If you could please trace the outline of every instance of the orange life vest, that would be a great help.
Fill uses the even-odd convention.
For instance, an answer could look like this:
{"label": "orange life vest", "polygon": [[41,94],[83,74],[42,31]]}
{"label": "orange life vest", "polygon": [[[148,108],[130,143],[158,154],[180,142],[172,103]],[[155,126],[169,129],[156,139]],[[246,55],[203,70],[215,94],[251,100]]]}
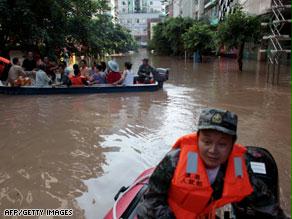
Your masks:
{"label": "orange life vest", "polygon": [[84,85],[84,80],[85,82],[86,78],[82,76],[72,76],[71,78],[70,76],[71,84],[74,85]]}
{"label": "orange life vest", "polygon": [[217,200],[211,200],[213,190],[210,184],[206,170],[202,160],[198,154],[197,137],[196,132],[182,137],[172,147],[181,149],[179,159],[170,187],[168,195],[168,203],[175,215],[177,219],[215,218],[215,213],[216,209],[230,203],[239,201],[248,195],[252,193],[253,189],[250,183],[245,162],[243,155],[245,154],[246,150],[242,145],[235,144],[229,157],[228,160],[224,181],[222,197]]}

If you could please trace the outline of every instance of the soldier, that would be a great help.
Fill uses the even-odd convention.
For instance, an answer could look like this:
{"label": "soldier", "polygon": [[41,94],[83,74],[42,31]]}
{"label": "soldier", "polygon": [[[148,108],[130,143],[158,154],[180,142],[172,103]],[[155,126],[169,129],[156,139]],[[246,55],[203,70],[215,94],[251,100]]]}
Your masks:
{"label": "soldier", "polygon": [[[246,147],[236,143],[237,135],[237,115],[228,111],[217,109],[204,109],[200,115],[198,125],[198,131],[182,137],[177,140],[172,149],[158,165],[149,180],[149,186],[144,196],[137,209],[138,218],[157,219],[202,219],[212,219],[216,218],[216,209],[228,204],[234,204],[240,215],[240,209],[249,208],[249,212],[238,218],[257,218],[278,219],[286,217],[279,205],[279,201],[277,192],[272,191],[271,187],[266,184],[265,180],[262,180],[256,176],[260,171],[260,175],[266,174],[262,167],[252,165],[248,158],[250,156]],[[271,178],[277,178],[276,175]]]}
{"label": "soldier", "polygon": [[151,74],[153,75],[156,71],[156,69],[149,65],[149,60],[146,58],[145,58],[141,61],[143,61],[142,66],[141,64],[138,70],[138,79],[137,79],[139,83],[144,83],[146,84],[151,83]]}

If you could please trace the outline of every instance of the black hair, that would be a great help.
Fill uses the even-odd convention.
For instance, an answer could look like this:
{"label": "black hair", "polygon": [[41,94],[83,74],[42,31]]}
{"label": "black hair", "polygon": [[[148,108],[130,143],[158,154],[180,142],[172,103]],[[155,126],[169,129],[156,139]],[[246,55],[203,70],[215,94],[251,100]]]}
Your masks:
{"label": "black hair", "polygon": [[14,63],[12,64],[17,64],[19,60],[17,57],[14,57],[12,61]]}
{"label": "black hair", "polygon": [[80,73],[80,70],[78,64],[74,64],[73,67],[75,77],[76,76]]}
{"label": "black hair", "polygon": [[96,63],[96,67],[99,71],[103,71],[103,67],[101,65],[97,64]]}
{"label": "black hair", "polygon": [[46,70],[46,67],[44,63],[42,63],[38,65],[37,68],[44,71]]}
{"label": "black hair", "polygon": [[100,64],[102,66],[102,70],[105,71],[107,66],[105,65],[107,64],[103,61],[101,61]]}
{"label": "black hair", "polygon": [[129,62],[125,62],[125,65],[126,69],[130,70],[132,68],[132,64]]}

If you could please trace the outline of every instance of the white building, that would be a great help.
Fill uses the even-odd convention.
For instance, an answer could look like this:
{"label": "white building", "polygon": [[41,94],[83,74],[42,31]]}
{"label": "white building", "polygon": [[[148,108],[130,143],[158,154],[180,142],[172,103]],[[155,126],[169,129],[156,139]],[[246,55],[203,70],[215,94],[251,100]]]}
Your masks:
{"label": "white building", "polygon": [[271,0],[239,0],[239,3],[243,6],[243,10],[249,13],[249,14],[256,15],[260,15],[265,14],[270,11],[271,7]]}
{"label": "white building", "polygon": [[117,9],[119,14],[139,13],[162,13],[162,4],[160,0],[118,0],[117,3],[118,1]]}
{"label": "white building", "polygon": [[147,35],[147,25],[149,21],[150,20],[159,18],[159,14],[157,13],[135,13],[131,14],[120,14],[119,17],[119,23],[123,26],[130,30],[132,35],[138,37],[146,37]]}
{"label": "white building", "polygon": [[218,15],[220,20],[222,20],[225,15],[232,12],[234,7],[236,3],[239,3],[243,8],[243,10],[249,14],[254,15],[260,15],[265,14],[269,12],[271,8],[271,0],[235,0],[237,1],[231,0],[219,0],[218,3],[218,7],[219,13]]}
{"label": "white building", "polygon": [[180,7],[180,0],[173,0],[173,17],[177,17],[180,16],[181,12]]}
{"label": "white building", "polygon": [[162,16],[164,12],[164,8],[161,0],[116,0],[116,11],[118,23],[130,30],[132,34],[135,38],[141,45],[145,45],[145,44],[149,38],[148,33],[151,31],[148,29],[149,25],[147,24],[151,23],[151,20],[157,20],[161,16]]}

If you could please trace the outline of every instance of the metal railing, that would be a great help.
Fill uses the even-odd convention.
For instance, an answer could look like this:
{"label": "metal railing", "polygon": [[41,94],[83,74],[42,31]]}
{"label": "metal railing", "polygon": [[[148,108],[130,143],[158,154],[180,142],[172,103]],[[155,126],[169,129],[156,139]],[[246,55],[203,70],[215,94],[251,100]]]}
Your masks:
{"label": "metal railing", "polygon": [[[282,31],[285,25],[288,23],[291,25],[291,1],[279,0],[271,0],[271,7],[272,17],[268,23],[264,23],[261,25],[269,27],[269,35],[263,37],[264,40],[269,40],[270,44],[268,49],[266,50],[268,59],[268,63],[267,82],[277,83],[278,85],[279,81],[281,59],[288,54],[291,54],[291,43],[287,48],[284,42],[291,41],[291,36],[283,33]],[[289,13],[287,18],[287,12],[289,9]]]}

